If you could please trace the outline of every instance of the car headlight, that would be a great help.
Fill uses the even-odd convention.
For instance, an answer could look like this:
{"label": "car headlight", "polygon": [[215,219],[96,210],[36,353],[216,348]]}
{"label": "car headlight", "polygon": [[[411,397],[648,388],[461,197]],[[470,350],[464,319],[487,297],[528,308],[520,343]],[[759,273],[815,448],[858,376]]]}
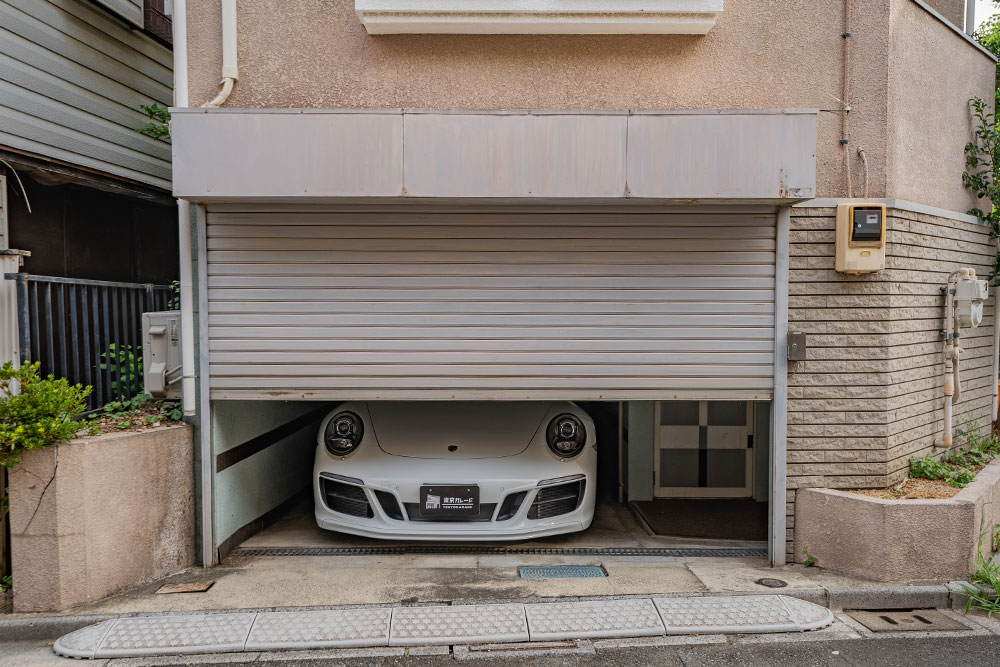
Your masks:
{"label": "car headlight", "polygon": [[329,452],[336,456],[344,456],[354,451],[362,440],[364,432],[364,425],[359,416],[352,412],[346,411],[335,415],[327,424],[325,432],[325,443]]}
{"label": "car headlight", "polygon": [[583,449],[586,442],[586,430],[581,420],[574,415],[566,413],[557,416],[551,420],[547,428],[547,442],[551,451],[562,458],[568,458],[578,455]]}

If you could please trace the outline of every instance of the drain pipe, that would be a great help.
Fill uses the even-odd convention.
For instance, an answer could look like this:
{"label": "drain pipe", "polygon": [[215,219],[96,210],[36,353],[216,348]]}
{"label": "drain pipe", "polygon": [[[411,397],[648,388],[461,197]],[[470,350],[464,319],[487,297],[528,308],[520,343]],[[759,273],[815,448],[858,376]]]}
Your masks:
{"label": "drain pipe", "polygon": [[[992,358],[992,382],[991,386],[992,394],[991,409],[992,421],[996,422],[1000,416],[997,411],[1000,410],[1000,327],[997,322],[998,310],[998,306],[1000,306],[1000,296],[995,291],[994,296],[994,310]],[[1000,256],[1000,239],[997,239],[997,252]]]}
{"label": "drain pipe", "polygon": [[974,35],[976,28],[976,23],[975,19],[976,9],[976,4],[975,0],[966,0],[965,32],[970,36]]}
{"label": "drain pipe", "polygon": [[219,91],[215,98],[202,106],[209,108],[217,108],[222,106],[228,99],[238,78],[237,53],[237,33],[236,0],[222,0],[221,4],[222,22],[222,79],[219,85]]}
{"label": "drain pipe", "polygon": [[[181,321],[182,385],[182,407],[184,416],[192,416],[196,415],[195,394],[195,344],[193,320],[194,313],[192,251],[190,219],[190,204],[186,200],[178,199],[179,276]],[[186,0],[173,0],[172,26],[174,39],[174,106],[178,108],[188,107],[187,39],[186,32]]]}

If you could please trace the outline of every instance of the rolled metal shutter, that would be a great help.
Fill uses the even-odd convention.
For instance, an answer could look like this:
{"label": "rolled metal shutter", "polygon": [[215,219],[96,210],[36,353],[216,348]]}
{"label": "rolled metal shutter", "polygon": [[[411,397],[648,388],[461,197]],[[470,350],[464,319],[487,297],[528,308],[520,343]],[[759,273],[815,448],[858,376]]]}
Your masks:
{"label": "rolled metal shutter", "polygon": [[296,399],[550,399],[605,400],[692,398],[769,399],[773,388],[775,221],[773,210],[686,209],[682,213],[624,209],[473,209],[417,212],[406,209],[361,212],[219,204],[208,210],[207,238],[210,385],[213,398]]}

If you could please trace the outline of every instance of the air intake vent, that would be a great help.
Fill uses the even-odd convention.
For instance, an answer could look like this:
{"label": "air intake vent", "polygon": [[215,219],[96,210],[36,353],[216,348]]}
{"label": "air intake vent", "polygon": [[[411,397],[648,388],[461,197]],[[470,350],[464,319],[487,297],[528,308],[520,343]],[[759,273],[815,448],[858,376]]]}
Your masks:
{"label": "air intake vent", "polygon": [[507,495],[503,501],[495,521],[504,521],[512,519],[517,513],[527,494],[526,491],[516,493]]}
{"label": "air intake vent", "polygon": [[323,496],[329,509],[333,511],[357,517],[372,518],[374,514],[363,488],[356,486],[321,478]]}
{"label": "air intake vent", "polygon": [[384,513],[390,518],[396,520],[403,520],[403,514],[398,501],[394,495],[385,491],[374,491],[375,495]]}
{"label": "air intake vent", "polygon": [[569,513],[577,509],[582,501],[585,488],[585,479],[580,481],[560,485],[540,488],[531,507],[528,512],[528,518],[533,520],[549,518]]}

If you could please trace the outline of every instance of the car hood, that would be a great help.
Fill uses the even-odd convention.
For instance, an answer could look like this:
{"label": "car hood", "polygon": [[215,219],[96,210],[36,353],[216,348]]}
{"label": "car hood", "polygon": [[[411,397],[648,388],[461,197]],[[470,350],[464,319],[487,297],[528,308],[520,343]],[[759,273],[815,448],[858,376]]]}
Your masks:
{"label": "car hood", "polygon": [[415,402],[370,402],[368,408],[372,427],[381,449],[390,455],[436,459],[469,459],[506,457],[516,455],[527,448],[549,410],[550,404],[545,402]]}

